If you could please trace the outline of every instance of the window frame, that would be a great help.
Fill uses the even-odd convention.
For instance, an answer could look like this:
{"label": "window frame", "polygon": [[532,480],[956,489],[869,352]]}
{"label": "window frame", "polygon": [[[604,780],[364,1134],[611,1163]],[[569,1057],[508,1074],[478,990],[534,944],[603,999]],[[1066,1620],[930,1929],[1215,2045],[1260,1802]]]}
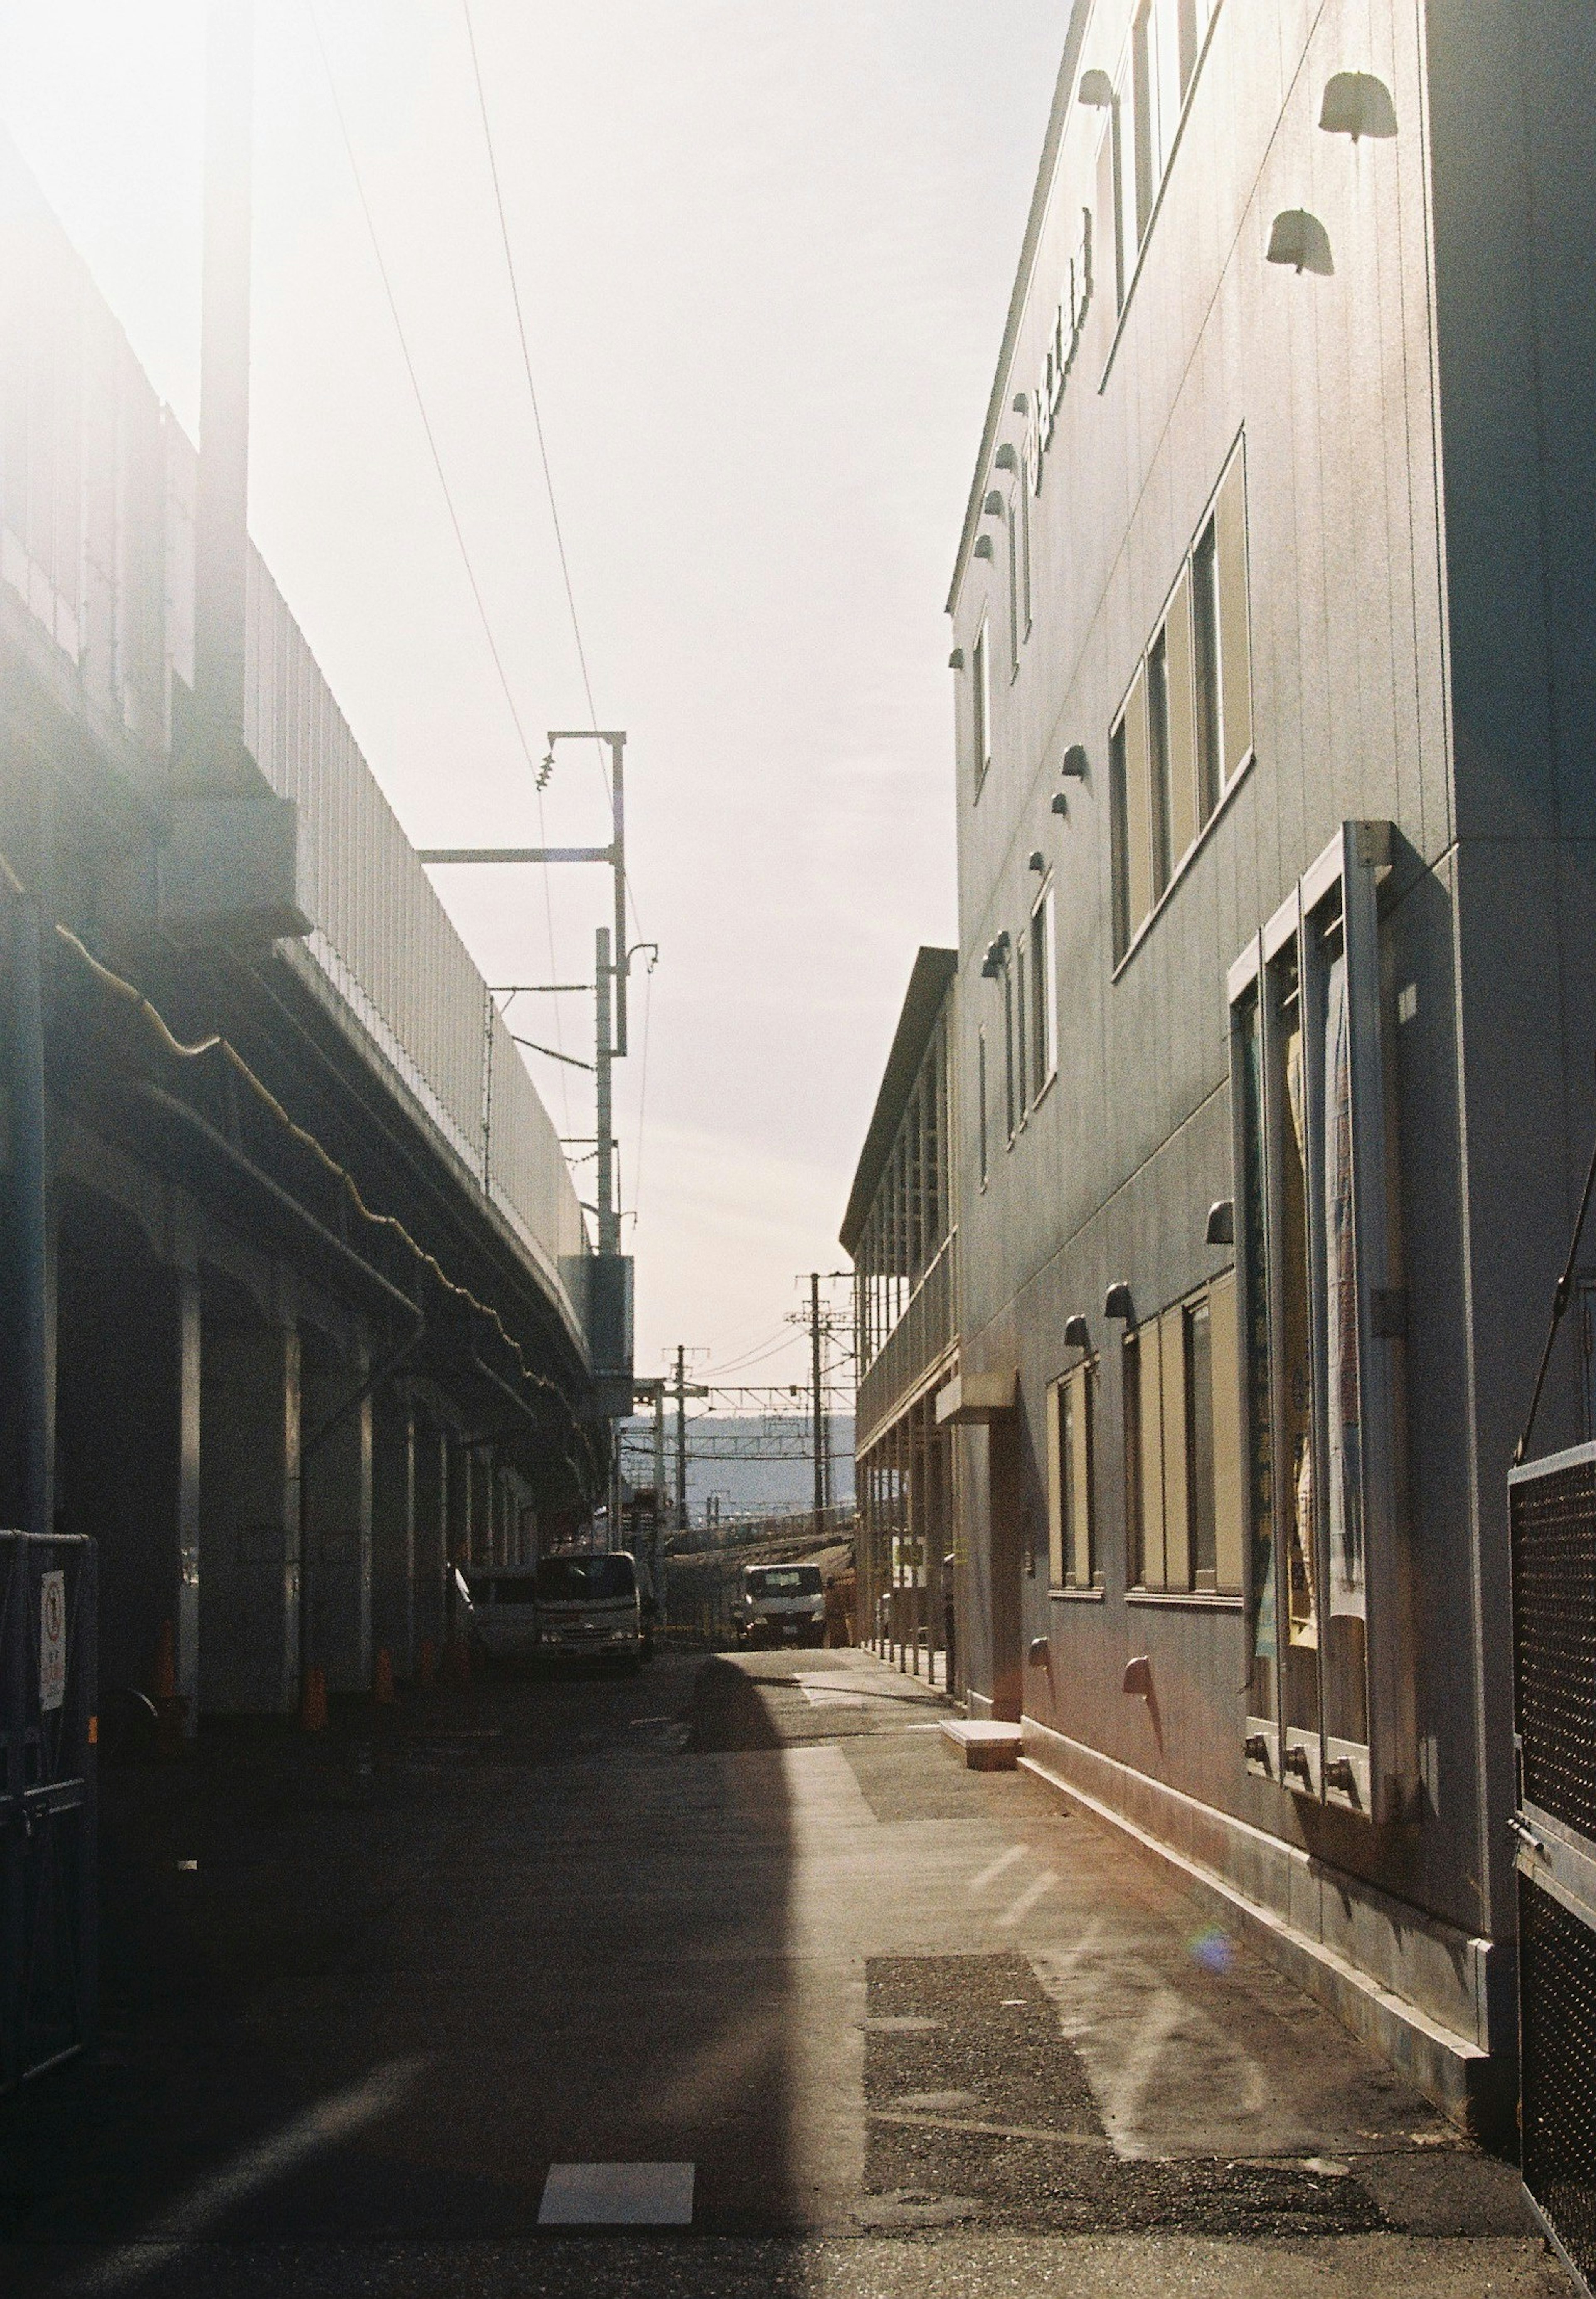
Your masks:
{"label": "window frame", "polygon": [[1097,1532],[1095,1395],[1099,1360],[1090,1353],[1049,1384],[1047,1394],[1049,1540],[1049,1586],[1052,1596],[1101,1598],[1105,1586]]}
{"label": "window frame", "polygon": [[[1256,1662],[1250,1658],[1244,1760],[1249,1770],[1308,1797],[1380,1822],[1408,1816],[1417,1788],[1413,1597],[1401,1505],[1401,1320],[1391,1303],[1400,1301],[1391,1035],[1384,1025],[1376,880],[1390,854],[1389,825],[1348,821],[1231,969],[1228,982],[1237,1245],[1238,1385],[1244,1405],[1248,1648],[1273,1658],[1272,1714],[1258,1713]],[[1351,1278],[1355,1310],[1356,1497],[1361,1548],[1366,1744],[1338,1738],[1328,1730],[1330,1623],[1359,1607],[1336,1602],[1330,1548],[1326,1212],[1330,1170],[1325,1106],[1324,992],[1335,959],[1326,959],[1326,924],[1337,906],[1344,985],[1347,1148],[1336,1151],[1351,1224]],[[1286,1162],[1279,1114],[1286,1044],[1272,1006],[1271,971],[1294,957],[1297,981],[1301,1126],[1307,1145],[1304,1238],[1311,1400],[1304,1473],[1309,1491],[1317,1725],[1289,1722],[1278,1663],[1289,1647],[1290,1602],[1277,1559],[1293,1557],[1293,1478],[1276,1472],[1286,1438],[1282,1194]]]}

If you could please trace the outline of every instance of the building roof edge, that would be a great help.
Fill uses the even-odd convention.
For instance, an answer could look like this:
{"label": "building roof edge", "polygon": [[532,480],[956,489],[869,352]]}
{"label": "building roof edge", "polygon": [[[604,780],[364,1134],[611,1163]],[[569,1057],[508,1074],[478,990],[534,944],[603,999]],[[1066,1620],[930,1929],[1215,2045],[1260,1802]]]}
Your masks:
{"label": "building roof edge", "polygon": [[852,1258],[858,1242],[903,1111],[937,1018],[958,969],[958,953],[952,949],[923,945],[918,950],[839,1232],[839,1241]]}

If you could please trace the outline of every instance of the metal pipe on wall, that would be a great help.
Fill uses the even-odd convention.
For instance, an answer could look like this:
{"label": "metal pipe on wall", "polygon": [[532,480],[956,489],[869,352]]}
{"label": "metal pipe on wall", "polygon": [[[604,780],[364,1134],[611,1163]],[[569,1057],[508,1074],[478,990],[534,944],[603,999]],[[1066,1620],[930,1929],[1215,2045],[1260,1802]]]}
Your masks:
{"label": "metal pipe on wall", "polygon": [[18,894],[9,902],[12,971],[12,1038],[10,1068],[11,1190],[16,1285],[16,1371],[20,1411],[17,1473],[20,1528],[37,1536],[51,1531],[51,1498],[46,1111],[45,1076],[45,999],[41,923],[34,905]]}

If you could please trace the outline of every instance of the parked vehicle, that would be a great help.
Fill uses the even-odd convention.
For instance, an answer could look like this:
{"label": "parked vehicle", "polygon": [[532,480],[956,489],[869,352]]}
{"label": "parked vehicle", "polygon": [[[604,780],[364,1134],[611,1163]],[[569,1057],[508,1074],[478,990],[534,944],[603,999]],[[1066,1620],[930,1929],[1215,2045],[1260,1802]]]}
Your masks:
{"label": "parked vehicle", "polygon": [[821,1571],[815,1565],[751,1565],[744,1568],[742,1588],[736,1609],[736,1630],[739,1646],[793,1643],[819,1647],[825,1642],[825,1594]]}
{"label": "parked vehicle", "polygon": [[476,1652],[489,1664],[532,1660],[537,1650],[536,1568],[533,1566],[474,1567],[461,1581],[466,1592],[466,1631]]}
{"label": "parked vehicle", "polygon": [[616,1663],[631,1673],[639,1669],[645,1651],[643,1596],[634,1559],[625,1550],[602,1554],[560,1553],[543,1558],[536,1568],[536,1650],[543,1659],[581,1656]]}

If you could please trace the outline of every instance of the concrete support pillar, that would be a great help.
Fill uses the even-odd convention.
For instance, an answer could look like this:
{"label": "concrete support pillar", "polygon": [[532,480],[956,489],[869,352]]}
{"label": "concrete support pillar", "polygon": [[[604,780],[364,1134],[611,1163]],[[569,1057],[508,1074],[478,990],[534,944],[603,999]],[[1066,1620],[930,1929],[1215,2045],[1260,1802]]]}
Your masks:
{"label": "concrete support pillar", "polygon": [[375,1647],[387,1648],[396,1671],[406,1675],[413,1671],[416,1651],[416,1430],[414,1408],[406,1396],[388,1396],[374,1400],[372,1485],[372,1639]]}
{"label": "concrete support pillar", "polygon": [[418,1657],[422,1640],[429,1640],[439,1649],[446,1629],[445,1585],[448,1565],[449,1445],[445,1432],[420,1419],[414,1420],[414,1633]]}
{"label": "concrete support pillar", "polygon": [[232,1322],[206,1309],[201,1369],[199,1517],[205,1573],[199,1589],[199,1699],[207,1713],[290,1714],[298,1702],[300,1658],[300,1341],[294,1324]]}
{"label": "concrete support pillar", "polygon": [[314,1449],[304,1461],[303,1487],[309,1646],[305,1664],[323,1667],[328,1689],[347,1692],[369,1689],[372,1671],[372,1529],[373,1411],[369,1392],[351,1406],[347,1401],[368,1380],[369,1351],[363,1337],[345,1354],[318,1348],[314,1372],[306,1381],[307,1423],[314,1435]]}
{"label": "concrete support pillar", "polygon": [[185,1269],[178,1272],[176,1293],[177,1413],[178,1453],[176,1589],[174,1635],[177,1694],[184,1705],[184,1730],[190,1736],[196,1730],[201,1703],[200,1639],[201,1574],[203,1332],[202,1290],[197,1270]]}

